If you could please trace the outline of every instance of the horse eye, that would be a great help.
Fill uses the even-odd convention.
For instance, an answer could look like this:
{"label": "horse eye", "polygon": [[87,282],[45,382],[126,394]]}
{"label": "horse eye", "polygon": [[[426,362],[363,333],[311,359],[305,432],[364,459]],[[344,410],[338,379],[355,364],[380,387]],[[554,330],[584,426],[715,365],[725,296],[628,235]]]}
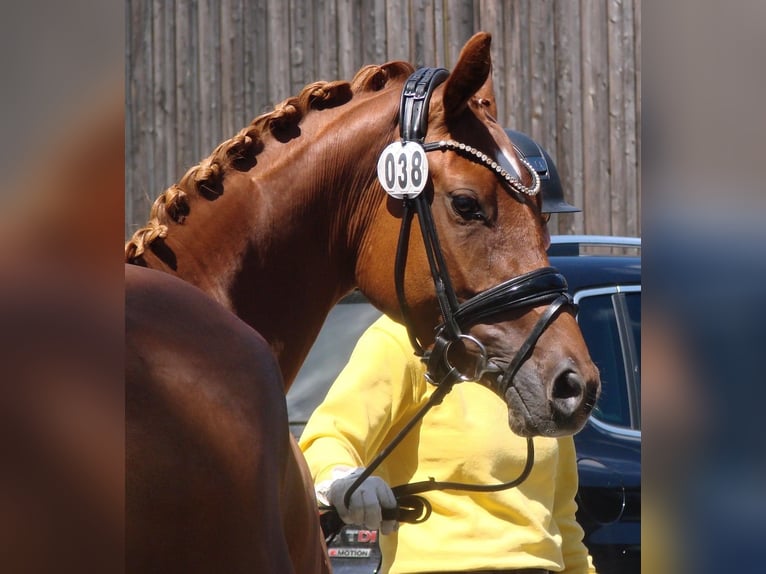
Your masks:
{"label": "horse eye", "polygon": [[452,197],[452,206],[455,213],[466,219],[485,219],[477,200],[473,197],[466,195],[457,195]]}

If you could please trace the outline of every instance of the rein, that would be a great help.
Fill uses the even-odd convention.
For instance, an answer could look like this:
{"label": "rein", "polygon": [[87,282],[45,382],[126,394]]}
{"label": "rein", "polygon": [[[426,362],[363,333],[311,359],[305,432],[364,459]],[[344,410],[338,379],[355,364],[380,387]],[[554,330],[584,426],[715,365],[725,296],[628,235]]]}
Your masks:
{"label": "rein", "polygon": [[[518,370],[531,353],[538,339],[563,308],[573,306],[565,278],[553,267],[541,268],[506,281],[459,303],[450,279],[439,242],[429,203],[421,188],[413,193],[393,196],[402,198],[404,208],[397,249],[394,275],[397,295],[412,347],[427,365],[426,379],[436,387],[429,399],[406,425],[363,471],[345,493],[344,503],[347,508],[353,493],[374,471],[432,407],[439,404],[457,382],[476,381],[487,375],[493,382],[492,389],[503,397]],[[402,91],[399,120],[402,145],[411,142],[425,152],[452,151],[491,169],[514,191],[532,196],[540,191],[540,179],[534,168],[523,158],[518,158],[533,177],[533,187],[524,186],[520,179],[511,174],[516,172],[500,152],[496,161],[473,147],[451,140],[423,143],[427,130],[428,103],[434,90],[450,73],[444,68],[420,68],[409,77]],[[417,214],[443,323],[437,326],[434,347],[429,351],[425,350],[413,332],[404,286],[404,275],[410,230],[415,212]],[[549,305],[505,369],[488,359],[486,350],[480,341],[463,331],[498,314],[543,304]],[[524,481],[530,473],[534,460],[533,440],[527,437],[527,458],[524,468],[518,477],[508,482],[491,485],[468,484],[430,480],[392,487],[399,504],[397,509],[383,509],[383,518],[415,523],[426,520],[431,511],[428,501],[417,495],[427,491],[448,489],[481,492],[493,492],[515,487]],[[470,372],[461,371],[450,363],[449,352],[453,344],[471,342],[478,350],[478,359]],[[333,526],[324,526],[339,518],[336,513],[325,513],[323,517],[323,530],[332,530]]]}

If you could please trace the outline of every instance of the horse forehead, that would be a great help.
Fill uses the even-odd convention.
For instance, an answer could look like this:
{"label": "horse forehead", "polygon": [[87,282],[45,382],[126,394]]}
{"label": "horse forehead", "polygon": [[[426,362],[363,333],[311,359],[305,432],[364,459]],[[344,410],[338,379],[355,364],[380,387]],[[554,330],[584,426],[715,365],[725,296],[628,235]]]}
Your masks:
{"label": "horse forehead", "polygon": [[523,175],[525,172],[511,141],[502,130],[499,125],[493,122],[487,122],[486,125],[497,149],[497,153],[493,157],[494,160],[513,175],[523,181]]}
{"label": "horse forehead", "polygon": [[[431,152],[427,154],[430,172],[437,190],[448,192],[459,189],[465,189],[474,191],[485,197],[495,194],[509,195],[519,200],[517,194],[504,184],[492,168],[478,161],[473,160],[453,150]],[[496,152],[485,151],[486,155],[494,159],[499,152],[496,147]]]}
{"label": "horse forehead", "polygon": [[500,157],[496,158],[499,164],[503,165],[503,159],[505,159],[515,171],[515,176],[521,180],[523,172],[518,157],[509,142],[501,141],[499,144],[499,151]]}

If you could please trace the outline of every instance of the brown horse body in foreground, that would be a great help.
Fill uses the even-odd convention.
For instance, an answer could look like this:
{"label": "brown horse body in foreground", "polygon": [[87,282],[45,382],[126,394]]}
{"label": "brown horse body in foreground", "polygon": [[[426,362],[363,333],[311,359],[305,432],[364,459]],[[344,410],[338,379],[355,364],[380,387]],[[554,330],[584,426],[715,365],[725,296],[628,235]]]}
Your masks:
{"label": "brown horse body in foreground", "polygon": [[[352,82],[314,83],[224,143],[155,201],[150,222],[127,243],[126,290],[127,366],[127,552],[130,571],[317,572],[328,570],[310,478],[289,434],[284,396],[334,302],[357,285],[379,309],[402,320],[394,284],[394,262],[402,210],[401,202],[388,197],[377,181],[375,167],[382,148],[396,139],[401,88],[413,68],[397,62],[362,68]],[[487,166],[443,150],[428,155],[430,178],[426,188],[450,277],[459,299],[468,298],[510,278],[546,266],[546,233],[540,217],[538,199],[513,192]],[[552,322],[515,378],[515,398],[506,397],[510,417],[528,434],[573,432],[582,426],[598,390],[598,377],[572,315],[563,312]],[[532,179],[520,166],[505,133],[494,120],[488,34],[478,34],[467,43],[454,70],[431,98],[426,141],[454,139],[493,156],[503,152],[528,182]],[[420,236],[412,233],[404,283],[412,327],[419,340],[429,344],[440,313]],[[512,357],[541,312],[535,308],[495,318],[470,330],[492,357]],[[564,376],[568,388],[578,381],[565,417],[558,410],[555,386]]]}

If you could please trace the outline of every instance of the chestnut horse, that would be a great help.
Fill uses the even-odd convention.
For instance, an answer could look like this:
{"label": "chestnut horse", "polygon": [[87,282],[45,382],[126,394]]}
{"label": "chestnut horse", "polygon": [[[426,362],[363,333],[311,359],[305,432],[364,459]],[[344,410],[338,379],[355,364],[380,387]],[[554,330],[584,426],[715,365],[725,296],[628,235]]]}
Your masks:
{"label": "chestnut horse", "polygon": [[[567,290],[551,273],[545,252],[548,238],[534,190],[535,174],[518,159],[502,127],[497,124],[491,79],[490,36],[480,32],[466,43],[451,74],[444,70],[420,97],[406,101],[422,112],[416,117],[428,163],[409,175],[424,177],[418,221],[433,220],[427,240],[403,224],[411,199],[394,199],[375,176],[383,149],[398,140],[403,89],[414,69],[403,61],[362,68],[351,82],[315,82],[262,116],[218,148],[155,201],[149,222],[126,244],[127,411],[127,564],[130,571],[319,572],[328,570],[310,477],[289,433],[284,397],[331,307],[345,294],[357,286],[377,308],[408,325],[414,342],[426,352],[438,342],[434,329],[440,322],[460,324],[458,352],[447,342],[443,363],[464,363],[480,355],[480,373],[508,404],[510,426],[524,436],[569,434],[582,427],[599,390],[599,378],[569,307],[551,310],[532,296],[540,289]],[[483,294],[502,295],[520,290],[529,303],[498,308],[480,304]],[[449,321],[457,304],[457,316],[476,314],[472,322]],[[512,359],[526,346],[522,362]]]}

